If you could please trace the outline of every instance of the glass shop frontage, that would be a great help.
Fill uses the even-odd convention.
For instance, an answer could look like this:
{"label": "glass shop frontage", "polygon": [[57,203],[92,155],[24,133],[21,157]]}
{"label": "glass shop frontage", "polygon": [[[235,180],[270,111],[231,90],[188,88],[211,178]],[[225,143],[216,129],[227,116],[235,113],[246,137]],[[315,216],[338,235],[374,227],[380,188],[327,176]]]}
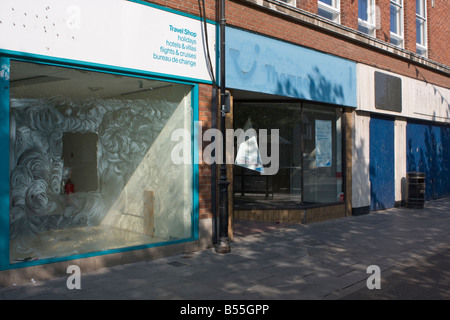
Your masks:
{"label": "glass shop frontage", "polygon": [[[356,106],[356,67],[353,62],[281,41],[230,27],[227,31],[228,59],[226,72],[227,86],[233,98],[232,115],[234,129],[252,130],[246,136],[246,141],[235,139],[235,162],[233,168],[233,218],[239,220],[257,220],[283,222],[307,223],[346,216],[346,173],[351,162],[347,155],[346,145],[351,142],[348,134],[350,129],[346,117]],[[261,159],[250,165],[242,156],[245,149],[248,159]],[[250,148],[252,138],[254,148]]]}
{"label": "glass shop frontage", "polygon": [[190,134],[193,120],[191,85],[154,79],[93,71],[10,59],[9,118],[9,195],[9,264],[70,256],[107,250],[177,241],[193,237],[193,166],[189,164],[176,164],[170,159],[175,142],[170,141],[173,130],[181,129]]}
{"label": "glass shop frontage", "polygon": [[[213,72],[206,61],[205,44],[200,36],[208,29],[210,50],[215,48],[215,25],[195,17],[144,2],[99,0],[95,5],[87,1],[74,5],[66,0],[17,3],[11,11],[8,2],[0,4],[1,31],[9,35],[0,46],[0,158],[3,165],[0,170],[0,282],[10,283],[11,274],[19,274],[17,282],[28,272],[41,272],[38,278],[57,274],[66,264],[79,263],[91,270],[103,266],[151,258],[198,248],[199,234],[198,146],[195,138],[201,85],[212,85]],[[173,150],[183,149],[182,162],[173,158]],[[183,132],[183,140],[171,138],[174,132]],[[215,54],[210,54],[211,64],[215,66]],[[106,16],[103,11],[106,5],[110,8]],[[69,18],[67,8],[73,9]],[[196,55],[187,55],[195,49]]]}
{"label": "glass shop frontage", "polygon": [[[240,165],[236,165],[234,171],[234,180],[235,206],[239,208],[252,207],[268,208],[305,206],[309,205],[333,203],[343,201],[342,171],[342,109],[300,102],[254,101],[241,101],[237,100],[234,104],[234,124],[236,129],[251,126],[257,134],[263,128],[272,134],[278,129],[278,170],[266,175]],[[274,159],[276,151],[269,142],[268,152]]]}

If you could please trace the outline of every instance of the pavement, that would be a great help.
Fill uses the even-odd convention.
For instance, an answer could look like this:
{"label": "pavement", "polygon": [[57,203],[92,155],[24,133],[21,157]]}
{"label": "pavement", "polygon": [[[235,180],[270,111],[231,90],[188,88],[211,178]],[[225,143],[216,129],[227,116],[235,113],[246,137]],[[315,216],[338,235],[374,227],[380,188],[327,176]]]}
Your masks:
{"label": "pavement", "polygon": [[[154,260],[111,267],[85,273],[81,270],[81,289],[67,289],[68,276],[42,281],[30,279],[29,283],[0,288],[0,300],[141,300],[218,301],[254,301],[339,300],[404,300],[427,299],[450,300],[450,197],[426,202],[423,209],[395,208],[374,212],[364,215],[331,220],[307,225],[239,222],[235,222],[235,237],[229,254],[217,254],[213,248],[186,254],[180,254]],[[369,266],[375,266],[379,268],[372,272]]]}

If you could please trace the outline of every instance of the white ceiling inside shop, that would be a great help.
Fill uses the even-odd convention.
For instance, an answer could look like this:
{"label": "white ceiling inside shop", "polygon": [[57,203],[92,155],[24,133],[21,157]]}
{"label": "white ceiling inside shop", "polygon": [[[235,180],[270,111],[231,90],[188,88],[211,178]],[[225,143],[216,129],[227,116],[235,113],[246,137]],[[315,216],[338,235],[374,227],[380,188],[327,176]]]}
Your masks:
{"label": "white ceiling inside shop", "polygon": [[52,66],[47,65],[15,61],[11,61],[10,75],[11,98],[45,98],[64,95],[64,96],[78,98],[98,97],[105,98],[128,98],[132,95],[136,95],[140,93],[147,93],[153,90],[170,86],[172,85],[166,82],[98,72],[94,72],[85,70]]}

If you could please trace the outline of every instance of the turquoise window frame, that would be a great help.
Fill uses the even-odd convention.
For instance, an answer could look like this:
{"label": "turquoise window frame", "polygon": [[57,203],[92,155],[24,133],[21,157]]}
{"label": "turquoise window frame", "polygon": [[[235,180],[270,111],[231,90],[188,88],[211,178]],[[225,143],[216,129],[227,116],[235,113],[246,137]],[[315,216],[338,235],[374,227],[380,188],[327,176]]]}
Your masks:
{"label": "turquoise window frame", "polygon": [[[146,71],[73,60],[5,50],[0,50],[0,150],[8,150],[8,152],[0,152],[0,162],[8,165],[0,166],[0,270],[7,270],[85,258],[164,246],[195,241],[199,240],[199,167],[198,163],[199,147],[197,138],[199,134],[195,125],[199,118],[199,84],[206,82],[201,80],[176,76],[172,76]],[[173,240],[157,243],[119,248],[73,255],[10,264],[9,255],[9,242],[10,238],[9,227],[10,182],[9,171],[10,125],[9,120],[10,116],[9,109],[10,105],[9,78],[11,61],[18,61],[90,71],[118,75],[177,83],[191,86],[191,104],[193,112],[191,122],[192,174],[193,201],[191,222],[192,222],[191,238]]]}
{"label": "turquoise window frame", "polygon": [[0,270],[6,269],[9,264],[9,205],[10,201],[9,192],[9,132],[10,128],[9,113],[9,81],[10,59],[7,57],[0,56],[0,150],[8,150],[8,152],[0,152],[0,162],[5,165],[0,166]]}

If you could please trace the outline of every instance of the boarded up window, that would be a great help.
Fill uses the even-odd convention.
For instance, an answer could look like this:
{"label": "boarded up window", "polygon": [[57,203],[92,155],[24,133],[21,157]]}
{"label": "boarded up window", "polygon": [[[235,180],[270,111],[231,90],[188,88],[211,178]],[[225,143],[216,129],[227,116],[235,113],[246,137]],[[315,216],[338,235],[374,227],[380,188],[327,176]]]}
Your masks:
{"label": "boarded up window", "polygon": [[376,109],[386,110],[390,111],[401,112],[402,110],[402,97],[401,78],[378,72],[375,72],[375,105]]}

